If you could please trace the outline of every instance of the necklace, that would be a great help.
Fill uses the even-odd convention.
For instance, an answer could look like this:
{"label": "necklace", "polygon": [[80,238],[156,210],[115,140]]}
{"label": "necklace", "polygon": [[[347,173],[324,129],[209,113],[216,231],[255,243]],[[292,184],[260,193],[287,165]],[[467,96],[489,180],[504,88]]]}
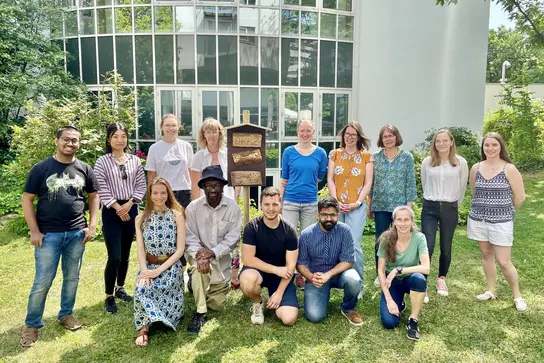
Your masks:
{"label": "necklace", "polygon": [[124,152],[122,156],[118,157],[113,154],[111,155],[113,156],[115,161],[119,164],[124,164],[126,158],[126,154],[125,156]]}

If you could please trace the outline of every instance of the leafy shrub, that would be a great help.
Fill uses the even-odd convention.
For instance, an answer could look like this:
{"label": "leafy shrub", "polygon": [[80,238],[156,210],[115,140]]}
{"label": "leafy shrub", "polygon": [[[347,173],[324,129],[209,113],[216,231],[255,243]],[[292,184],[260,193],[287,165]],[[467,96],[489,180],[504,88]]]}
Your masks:
{"label": "leafy shrub", "polygon": [[25,218],[21,215],[17,215],[14,217],[9,219],[6,223],[6,229],[10,232],[20,236],[28,236],[30,232],[27,225]]}

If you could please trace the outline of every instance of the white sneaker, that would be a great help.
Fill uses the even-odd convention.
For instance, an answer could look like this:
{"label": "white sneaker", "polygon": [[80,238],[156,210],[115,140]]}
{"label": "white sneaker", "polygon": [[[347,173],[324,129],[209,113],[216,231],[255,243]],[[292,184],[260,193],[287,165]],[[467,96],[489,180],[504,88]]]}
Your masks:
{"label": "white sneaker", "polygon": [[517,310],[517,311],[522,312],[526,311],[528,308],[528,307],[524,299],[520,297],[521,298],[518,298],[514,299],[515,306]]}
{"label": "white sneaker", "polygon": [[382,286],[381,285],[380,282],[379,277],[376,277],[374,281],[374,285],[378,287]]}
{"label": "white sneaker", "polygon": [[251,310],[252,314],[251,319],[252,324],[256,324],[261,325],[264,323],[263,304],[262,301],[261,303],[253,303]]}
{"label": "white sneaker", "polygon": [[430,300],[429,295],[428,297],[428,292],[426,292],[425,294],[424,301],[422,301],[426,304],[428,304]]}

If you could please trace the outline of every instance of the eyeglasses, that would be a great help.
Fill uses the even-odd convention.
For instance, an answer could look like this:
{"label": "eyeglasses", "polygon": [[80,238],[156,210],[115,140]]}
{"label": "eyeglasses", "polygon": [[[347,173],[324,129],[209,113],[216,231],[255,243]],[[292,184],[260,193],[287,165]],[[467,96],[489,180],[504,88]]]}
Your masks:
{"label": "eyeglasses", "polygon": [[210,191],[214,190],[217,191],[221,191],[223,189],[224,185],[220,184],[215,184],[217,185],[204,185],[204,190],[209,192]]}
{"label": "eyeglasses", "polygon": [[356,139],[358,136],[358,134],[346,133],[344,134],[345,138],[349,138]]}
{"label": "eyeglasses", "polygon": [[65,144],[73,143],[71,144],[75,145],[79,144],[79,140],[78,138],[74,138],[62,137],[59,139]]}
{"label": "eyeglasses", "polygon": [[319,216],[324,219],[329,219],[329,218],[333,219],[337,217],[339,215],[336,213],[319,213]]}
{"label": "eyeglasses", "polygon": [[126,168],[124,164],[120,164],[119,167],[119,169],[121,174],[121,178],[122,180],[126,180],[128,177],[126,170]]}
{"label": "eyeglasses", "polygon": [[385,135],[381,138],[384,139],[392,139],[396,137],[395,135]]}

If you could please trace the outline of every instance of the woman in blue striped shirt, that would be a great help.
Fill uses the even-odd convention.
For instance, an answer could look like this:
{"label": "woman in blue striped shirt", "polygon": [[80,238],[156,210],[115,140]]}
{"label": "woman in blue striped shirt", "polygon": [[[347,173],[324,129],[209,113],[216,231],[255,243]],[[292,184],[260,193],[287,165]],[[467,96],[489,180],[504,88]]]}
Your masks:
{"label": "woman in blue striped shirt", "polygon": [[103,232],[108,255],[108,259],[104,273],[106,298],[104,306],[107,313],[117,313],[115,298],[125,301],[132,301],[132,297],[127,294],[124,288],[124,284],[128,269],[129,256],[132,242],[135,235],[135,218],[138,213],[137,204],[143,200],[146,190],[146,184],[145,175],[140,160],[137,156],[127,153],[128,141],[128,130],[120,123],[112,123],[107,130],[106,154],[98,159],[94,169],[99,186],[98,192],[102,205],[102,216]]}
{"label": "woman in blue striped shirt", "polygon": [[[378,240],[382,233],[386,231],[391,225],[393,221],[393,210],[398,206],[407,205],[412,209],[413,201],[417,200],[417,195],[414,162],[413,156],[408,152],[401,149],[403,141],[399,131],[394,125],[385,125],[380,131],[377,146],[382,149],[372,155],[371,160],[374,166],[373,181],[371,190],[369,194],[369,201],[367,205],[367,211],[368,217],[375,220],[375,235],[376,239],[375,250],[376,270],[378,265],[377,250],[378,252]],[[377,276],[373,284],[379,287],[379,280]]]}

